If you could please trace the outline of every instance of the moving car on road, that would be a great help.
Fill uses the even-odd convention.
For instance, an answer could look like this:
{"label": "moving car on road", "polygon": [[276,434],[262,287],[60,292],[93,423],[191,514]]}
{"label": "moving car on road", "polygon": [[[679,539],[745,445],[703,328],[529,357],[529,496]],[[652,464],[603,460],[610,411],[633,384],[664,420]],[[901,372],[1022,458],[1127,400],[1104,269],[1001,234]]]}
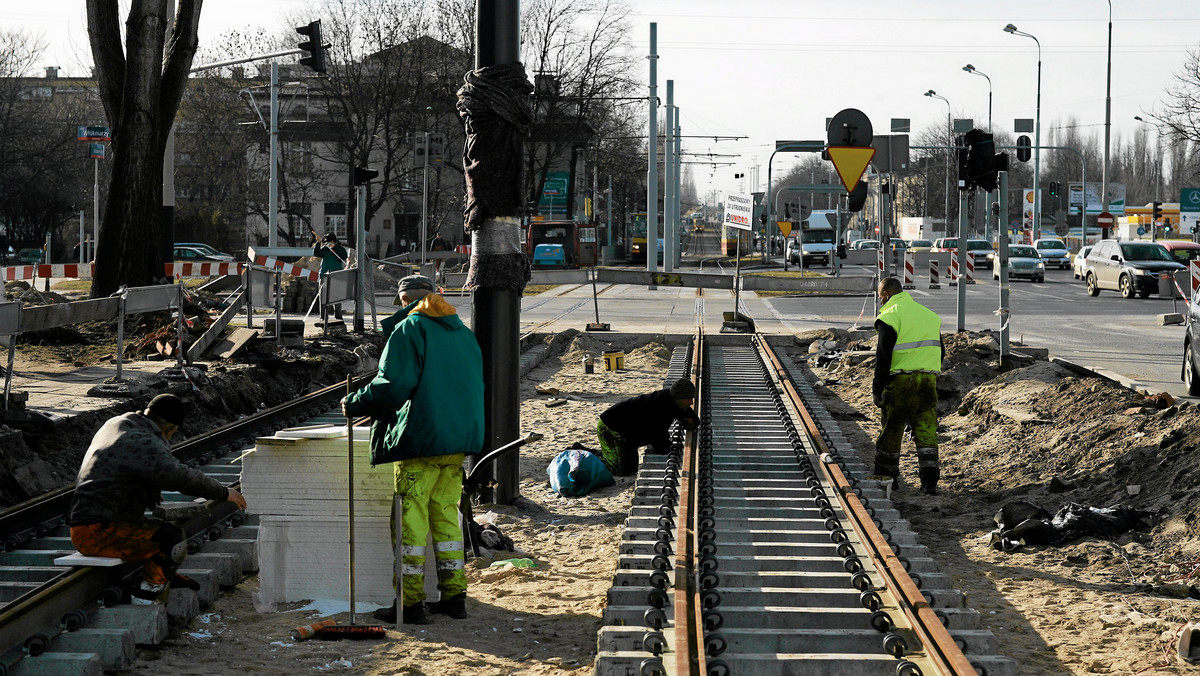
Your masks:
{"label": "moving car on road", "polygon": [[17,255],[20,264],[35,265],[42,263],[42,250],[37,248],[26,248],[19,251]]}
{"label": "moving car on road", "polygon": [[992,259],[995,253],[991,244],[989,241],[980,239],[967,239],[967,255],[971,256],[974,262],[974,267],[977,269],[985,267],[992,268]]}
{"label": "moving car on road", "polygon": [[[1010,245],[1008,249],[1009,257],[1009,279],[1026,278],[1035,283],[1045,283],[1045,265],[1036,249],[1029,245]],[[999,280],[1001,275],[1001,266],[993,264],[993,279]]]}
{"label": "moving car on road", "polygon": [[933,243],[931,240],[921,239],[915,239],[908,242],[908,250],[916,252],[927,252],[931,250]]}
{"label": "moving car on road", "polygon": [[1102,240],[1088,254],[1085,265],[1085,279],[1089,296],[1097,296],[1101,289],[1119,290],[1123,298],[1132,299],[1135,294],[1145,298],[1159,289],[1159,274],[1166,272],[1173,273],[1186,267],[1178,261],[1158,242]]}
{"label": "moving car on road", "polygon": [[1093,248],[1091,244],[1082,247],[1078,253],[1074,257],[1072,262],[1073,278],[1083,280],[1085,275],[1084,268],[1087,256]]}
{"label": "moving car on road", "polygon": [[856,250],[876,250],[881,248],[881,244],[878,240],[870,239],[859,239],[851,243],[851,249]]}
{"label": "moving car on road", "polygon": [[1071,259],[1069,250],[1065,244],[1061,240],[1054,238],[1043,238],[1035,241],[1033,246],[1035,247],[1045,263],[1047,267],[1052,265],[1062,269],[1067,269],[1071,267]]}

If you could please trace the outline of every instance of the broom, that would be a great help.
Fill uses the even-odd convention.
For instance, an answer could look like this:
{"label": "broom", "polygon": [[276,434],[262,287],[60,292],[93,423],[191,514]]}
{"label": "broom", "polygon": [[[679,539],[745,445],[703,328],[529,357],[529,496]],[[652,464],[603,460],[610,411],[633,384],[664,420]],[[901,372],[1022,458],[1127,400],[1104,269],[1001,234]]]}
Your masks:
{"label": "broom", "polygon": [[[347,415],[346,423],[348,442],[348,507],[349,521],[348,525],[349,559],[348,593],[349,605],[349,625],[332,624],[315,628],[313,637],[319,639],[365,639],[382,638],[386,636],[386,628],[379,625],[364,625],[356,624],[355,600],[355,548],[354,525],[354,452],[353,419]],[[347,397],[352,393],[352,374],[346,374]]]}

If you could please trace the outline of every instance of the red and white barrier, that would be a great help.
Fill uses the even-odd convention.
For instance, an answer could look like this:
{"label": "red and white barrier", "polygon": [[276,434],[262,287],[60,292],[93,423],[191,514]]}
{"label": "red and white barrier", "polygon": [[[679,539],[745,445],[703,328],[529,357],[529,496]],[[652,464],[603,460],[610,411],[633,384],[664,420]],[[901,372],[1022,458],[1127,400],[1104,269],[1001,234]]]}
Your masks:
{"label": "red and white barrier", "polygon": [[903,259],[903,272],[902,287],[905,289],[915,289],[915,252],[909,251],[905,251]]}
{"label": "red and white barrier", "polygon": [[472,251],[471,245],[465,244],[455,246],[454,251],[460,254],[470,255]]}
{"label": "red and white barrier", "polygon": [[315,270],[311,270],[292,264],[282,262],[272,257],[261,255],[255,255],[253,261],[255,263],[262,266],[279,270],[287,274],[300,278],[315,282],[319,282],[319,272]]}
{"label": "red and white barrier", "polygon": [[941,287],[939,277],[939,262],[935,259],[930,259],[929,278],[929,289],[940,289]]}
{"label": "red and white barrier", "polygon": [[1199,288],[1200,290],[1200,260],[1192,260],[1189,266],[1190,274],[1190,284],[1191,294],[1194,295]]}
{"label": "red and white barrier", "polygon": [[37,277],[42,278],[66,278],[89,279],[93,278],[94,268],[94,263],[86,263],[80,264],[77,263],[73,264],[42,264],[37,266]]}
{"label": "red and white barrier", "polygon": [[951,256],[950,275],[949,286],[957,286],[959,282],[960,270],[958,257],[956,251],[951,251]]}
{"label": "red and white barrier", "polygon": [[882,280],[885,275],[885,269],[886,265],[885,258],[885,250],[881,248],[878,250],[877,261],[877,269],[878,277]]}
{"label": "red and white barrier", "polygon": [[171,278],[190,277],[209,277],[231,275],[240,275],[245,267],[241,263],[168,263],[164,265],[165,274]]}
{"label": "red and white barrier", "polygon": [[966,257],[966,278],[965,282],[968,284],[975,284],[974,275],[975,266],[974,263],[974,256],[968,253]]}
{"label": "red and white barrier", "polygon": [[0,281],[7,282],[31,279],[35,278],[36,266],[32,265],[22,265],[20,266],[14,266],[0,267]]}

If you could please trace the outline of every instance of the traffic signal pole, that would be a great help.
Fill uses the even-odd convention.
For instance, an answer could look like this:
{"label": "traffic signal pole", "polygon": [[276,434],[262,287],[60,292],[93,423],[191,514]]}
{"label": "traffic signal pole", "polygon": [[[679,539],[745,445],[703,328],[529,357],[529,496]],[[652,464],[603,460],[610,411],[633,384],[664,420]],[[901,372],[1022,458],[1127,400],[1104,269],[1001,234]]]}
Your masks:
{"label": "traffic signal pole", "polygon": [[959,190],[959,225],[957,239],[957,254],[959,265],[957,283],[957,332],[965,332],[966,288],[966,275],[967,265],[966,256],[969,255],[966,245],[968,222],[968,190]]}
{"label": "traffic signal pole", "polygon": [[[999,334],[1000,363],[1002,367],[1008,362],[1009,346],[1009,325],[1011,316],[1009,309],[1009,247],[1007,227],[1002,224],[1007,223],[1008,216],[1007,199],[999,199],[999,205],[1000,209],[998,218],[1002,226],[997,229],[998,235],[998,258],[995,264],[1000,266],[999,271],[999,315],[1001,324]],[[1001,171],[997,173],[998,181],[999,194],[1006,197],[1008,184],[1007,171]]]}

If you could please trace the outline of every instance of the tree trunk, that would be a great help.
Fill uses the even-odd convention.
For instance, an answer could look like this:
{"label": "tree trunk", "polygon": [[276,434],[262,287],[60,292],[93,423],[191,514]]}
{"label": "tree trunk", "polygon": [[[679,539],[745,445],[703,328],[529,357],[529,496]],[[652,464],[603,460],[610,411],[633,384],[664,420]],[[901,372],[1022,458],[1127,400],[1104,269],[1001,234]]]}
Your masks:
{"label": "tree trunk", "polygon": [[123,286],[144,286],[164,281],[164,251],[168,250],[162,223],[162,167],[165,145],[185,86],[197,44],[196,29],[202,0],[179,0],[179,9],[169,42],[165,33],[167,24],[167,0],[133,0],[126,23],[126,54],[121,50],[117,0],[87,0],[89,34],[101,96],[112,131],[112,181],[98,241],[92,296],[96,298],[109,296]]}

